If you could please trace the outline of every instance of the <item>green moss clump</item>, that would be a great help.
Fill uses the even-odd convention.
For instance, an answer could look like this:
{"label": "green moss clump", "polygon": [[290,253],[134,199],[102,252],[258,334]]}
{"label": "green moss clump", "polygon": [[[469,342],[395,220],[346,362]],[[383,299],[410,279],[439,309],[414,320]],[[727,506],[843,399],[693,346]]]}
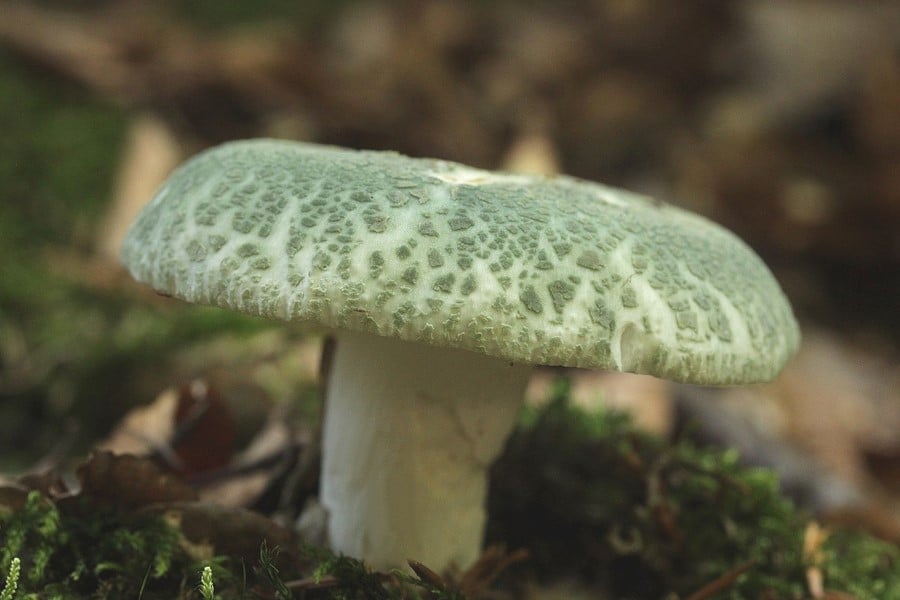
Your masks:
{"label": "green moss clump", "polygon": [[[659,598],[674,593],[683,598],[712,581],[741,568],[747,568],[719,597],[734,600],[766,598],[799,599],[808,597],[805,574],[808,565],[802,551],[804,532],[810,519],[779,494],[777,476],[771,471],[743,467],[734,452],[700,448],[686,440],[668,443],[635,430],[622,415],[606,413],[586,414],[567,405],[567,385],[562,381],[550,406],[528,415],[526,425],[514,434],[503,457],[493,468],[488,539],[529,550],[533,558],[530,565],[538,579],[578,578],[612,598]],[[860,533],[837,532],[827,541],[821,566],[827,588],[853,593],[859,600],[900,598],[900,549]]]}
{"label": "green moss clump", "polygon": [[[29,494],[24,507],[12,514],[0,517],[0,571],[5,572],[16,558],[21,559],[21,574],[18,598],[83,598],[91,597],[112,598],[139,597],[143,591],[143,598],[171,598],[171,590],[182,585],[181,574],[172,570],[175,560],[186,560],[178,546],[178,533],[158,517],[134,518],[124,520],[111,513],[101,512],[72,515],[61,513],[57,506],[36,490]],[[151,589],[158,586],[166,588],[166,594],[154,595]]]}
{"label": "green moss clump", "polygon": [[822,568],[825,574],[827,587],[848,593],[859,599],[900,600],[900,550],[897,546],[872,537],[864,532],[852,530],[839,530],[832,533],[823,546],[824,559]]}
{"label": "green moss clump", "polygon": [[[438,575],[421,565],[414,565],[415,574],[371,572],[362,561],[318,548],[287,548],[283,556],[263,544],[257,565],[247,565],[238,557],[219,557],[211,563],[217,599],[245,598],[257,592],[269,598],[421,600],[474,600],[499,591],[514,599],[536,583],[569,580],[605,599],[686,598],[711,582],[734,575],[713,598],[722,600],[807,599],[806,573],[814,560],[828,589],[848,593],[858,600],[900,600],[900,549],[857,531],[833,531],[813,558],[804,555],[803,542],[810,519],[779,494],[773,473],[740,466],[735,453],[700,448],[685,440],[669,443],[636,431],[622,415],[611,413],[587,414],[566,404],[566,387],[561,385],[555,399],[547,407],[530,411],[492,472],[488,541],[530,551],[530,559],[511,568],[501,555],[486,553],[479,567],[453,579]],[[34,491],[19,511],[0,515],[0,573],[8,572],[15,557],[22,558],[18,598],[197,598],[200,565],[182,550],[181,534],[161,519],[125,511],[114,512],[70,502],[61,508]]]}
{"label": "green moss clump", "polygon": [[20,575],[21,563],[18,557],[12,559],[5,580],[3,589],[0,592],[0,600],[13,600],[18,590],[18,582]]}
{"label": "green moss clump", "polygon": [[258,565],[248,565],[238,556],[218,556],[201,564],[187,553],[181,532],[157,513],[130,512],[121,509],[101,508],[84,498],[66,498],[63,509],[38,491],[31,491],[21,509],[0,514],[0,573],[16,573],[17,589],[9,600],[66,599],[100,599],[141,598],[145,600],[195,599],[204,594],[223,600],[254,597],[268,597],[286,600],[297,597],[306,599],[465,600],[464,596],[450,585],[438,585],[404,573],[373,572],[360,560],[336,554],[321,548],[292,548],[291,558],[283,558],[279,548],[271,548],[262,540]]}

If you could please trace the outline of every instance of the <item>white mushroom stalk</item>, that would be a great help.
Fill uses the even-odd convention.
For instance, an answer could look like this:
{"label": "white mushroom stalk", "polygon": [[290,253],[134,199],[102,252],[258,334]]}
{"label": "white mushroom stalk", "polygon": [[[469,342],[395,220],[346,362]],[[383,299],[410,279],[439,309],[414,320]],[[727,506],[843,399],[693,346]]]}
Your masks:
{"label": "white mushroom stalk", "polygon": [[440,348],[364,334],[342,332],[338,338],[329,382],[324,430],[321,501],[329,512],[328,533],[332,548],[348,555],[365,557],[370,566],[383,569],[404,565],[411,557],[427,565],[468,567],[480,554],[484,528],[488,468],[500,453],[519,412],[531,367],[462,350]]}

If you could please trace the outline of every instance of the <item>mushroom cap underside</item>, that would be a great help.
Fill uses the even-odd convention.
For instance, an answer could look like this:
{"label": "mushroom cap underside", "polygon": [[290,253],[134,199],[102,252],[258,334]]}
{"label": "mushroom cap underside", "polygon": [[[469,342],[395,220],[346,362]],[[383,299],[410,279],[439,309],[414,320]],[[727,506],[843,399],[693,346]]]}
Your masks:
{"label": "mushroom cap underside", "polygon": [[171,175],[131,227],[121,257],[135,278],[162,292],[195,303],[214,305],[269,318],[301,321],[475,351],[516,362],[607,369],[644,373],[679,381],[708,384],[747,383],[772,379],[795,351],[800,337],[790,306],[772,274],[751,249],[730,232],[704,218],[638,194],[564,176],[550,178],[489,172],[446,161],[410,158],[392,152],[360,151],[288,141],[251,140],[227,143],[197,155]]}

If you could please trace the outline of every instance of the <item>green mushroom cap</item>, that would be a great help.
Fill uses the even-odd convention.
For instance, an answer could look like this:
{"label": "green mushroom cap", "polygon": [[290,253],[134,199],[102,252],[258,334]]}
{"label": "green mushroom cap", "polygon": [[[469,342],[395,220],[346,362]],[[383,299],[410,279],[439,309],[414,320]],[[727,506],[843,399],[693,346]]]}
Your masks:
{"label": "green mushroom cap", "polygon": [[630,192],[567,177],[540,177],[489,172],[446,161],[410,158],[391,152],[361,151],[287,141],[249,140],[224,144],[195,156],[172,175],[133,224],[123,246],[122,259],[135,278],[162,292],[195,303],[215,305],[250,314],[475,351],[515,362],[640,372],[678,381],[708,384],[747,383],[772,379],[798,347],[798,328],[784,294],[763,262],[736,236],[702,217]]}

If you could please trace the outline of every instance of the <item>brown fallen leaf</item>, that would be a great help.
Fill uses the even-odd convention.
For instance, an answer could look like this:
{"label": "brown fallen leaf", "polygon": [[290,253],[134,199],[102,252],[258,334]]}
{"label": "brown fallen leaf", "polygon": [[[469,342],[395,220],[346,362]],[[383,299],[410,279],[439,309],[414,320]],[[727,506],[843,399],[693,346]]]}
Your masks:
{"label": "brown fallen leaf", "polygon": [[58,498],[70,495],[71,491],[60,473],[53,469],[25,474],[18,479],[17,484],[22,486],[29,491],[37,490],[49,498]]}
{"label": "brown fallen leaf", "polygon": [[229,463],[233,455],[236,435],[235,428],[228,405],[218,391],[203,380],[195,380],[178,388],[170,388],[161,393],[153,403],[133,410],[125,417],[108,438],[99,444],[96,448],[118,454],[128,454],[157,457],[172,469],[187,476],[222,467]]}
{"label": "brown fallen leaf", "polygon": [[284,566],[299,559],[295,553],[300,538],[295,532],[262,515],[249,510],[197,500],[197,493],[175,475],[166,472],[150,458],[127,455],[115,455],[109,452],[95,452],[75,471],[82,487],[76,491],[62,490],[56,482],[62,480],[52,474],[24,477],[18,482],[0,485],[0,512],[13,512],[23,507],[30,493],[36,490],[42,493],[45,502],[53,502],[62,513],[76,517],[111,510],[125,523],[139,522],[148,515],[162,517],[181,534],[180,546],[193,558],[200,560],[222,555],[241,557],[249,564],[256,564],[262,542],[281,549],[277,563]]}
{"label": "brown fallen leaf", "polygon": [[198,490],[202,499],[213,501],[228,506],[252,506],[270,486],[275,479],[284,476],[285,470],[292,467],[300,447],[309,444],[301,444],[286,423],[283,415],[279,412],[268,421],[244,450],[226,468],[211,470],[189,479]]}
{"label": "brown fallen leaf", "polygon": [[172,448],[179,462],[180,471],[186,475],[219,468],[229,463],[233,455],[236,435],[235,426],[230,410],[221,393],[214,387],[203,380],[195,380],[190,383],[179,387],[178,402],[175,414],[175,431],[171,441]]}
{"label": "brown fallen leaf", "polygon": [[21,509],[25,504],[29,492],[28,488],[20,484],[14,483],[3,483],[0,487],[0,515],[13,513]]}
{"label": "brown fallen leaf", "polygon": [[125,415],[106,439],[96,445],[94,449],[119,455],[126,454],[145,456],[168,444],[174,434],[175,424],[175,414],[178,402],[177,389],[169,388],[160,393],[152,403],[134,408]]}
{"label": "brown fallen leaf", "polygon": [[115,455],[109,452],[94,452],[87,461],[78,467],[76,473],[82,487],[78,495],[69,497],[87,499],[92,509],[101,508],[108,508],[128,511],[163,502],[190,501],[197,499],[197,493],[175,475],[165,472],[151,460],[131,455]]}
{"label": "brown fallen leaf", "polygon": [[300,541],[295,533],[263,515],[246,509],[222,506],[211,502],[181,501],[173,501],[143,506],[136,515],[160,515],[177,528],[189,543],[183,545],[187,551],[199,559],[208,558],[214,555],[240,556],[248,564],[254,564],[258,561],[261,544],[265,541],[269,548],[279,547],[280,551],[276,562],[285,564],[298,558],[291,549],[297,548]]}

